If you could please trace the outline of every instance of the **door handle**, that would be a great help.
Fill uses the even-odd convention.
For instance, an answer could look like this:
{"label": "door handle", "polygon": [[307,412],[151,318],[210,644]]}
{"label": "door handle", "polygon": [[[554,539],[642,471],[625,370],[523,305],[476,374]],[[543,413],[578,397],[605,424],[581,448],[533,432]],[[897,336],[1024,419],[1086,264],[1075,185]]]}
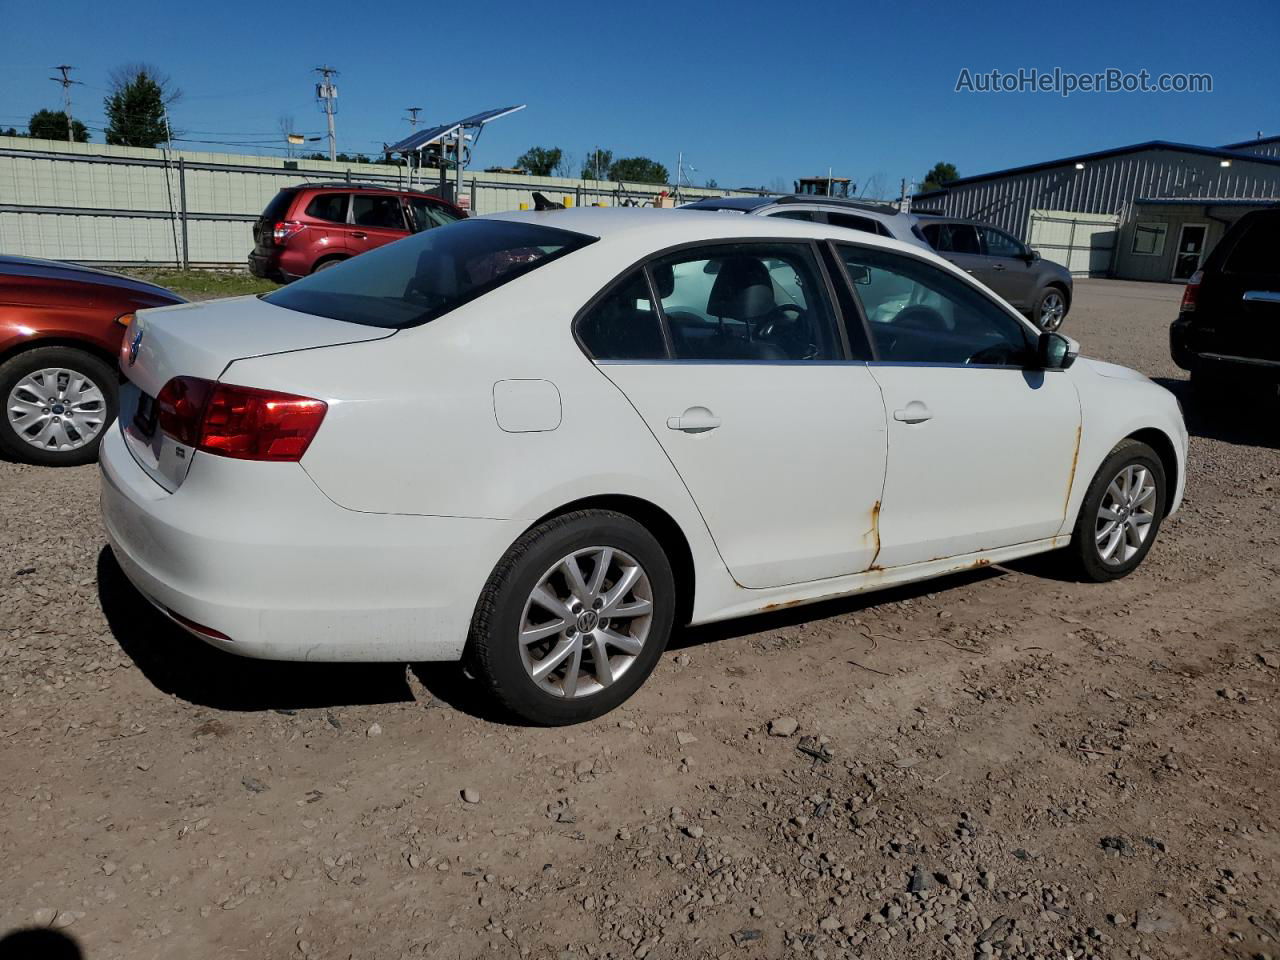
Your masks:
{"label": "door handle", "polygon": [[993,266],[993,270],[1002,271],[1006,269],[1005,264],[998,263]]}
{"label": "door handle", "polygon": [[1251,290],[1253,291],[1245,291],[1241,299],[1245,302],[1258,302],[1280,304],[1280,292]]}
{"label": "door handle", "polygon": [[364,232],[360,232],[356,231],[351,233],[351,236],[356,239],[366,239],[368,235]]}
{"label": "door handle", "polygon": [[672,430],[690,433],[703,433],[718,428],[721,424],[721,420],[705,407],[690,407],[681,416],[668,418],[667,427]]}
{"label": "door handle", "polygon": [[922,401],[914,400],[907,404],[904,408],[896,410],[893,415],[895,420],[909,424],[914,424],[929,421],[932,417],[932,413]]}

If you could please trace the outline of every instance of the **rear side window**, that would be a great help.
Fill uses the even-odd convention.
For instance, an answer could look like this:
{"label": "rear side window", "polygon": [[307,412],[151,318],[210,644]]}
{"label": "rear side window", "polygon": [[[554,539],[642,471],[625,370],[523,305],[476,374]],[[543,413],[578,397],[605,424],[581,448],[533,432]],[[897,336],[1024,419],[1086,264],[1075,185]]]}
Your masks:
{"label": "rear side window", "polygon": [[400,230],[406,229],[399,197],[395,195],[379,195],[357,194],[352,197],[352,222],[357,225]]}
{"label": "rear side window", "polygon": [[286,219],[293,200],[297,193],[296,189],[285,189],[278,192],[267,205],[262,214],[262,219],[275,222]]}
{"label": "rear side window", "polygon": [[1225,272],[1236,274],[1256,274],[1274,276],[1280,275],[1280,216],[1264,216],[1254,218],[1246,227],[1229,255],[1223,268]]}
{"label": "rear side window", "polygon": [[324,221],[338,223],[345,223],[347,219],[347,212],[348,194],[321,194],[316,196],[311,200],[306,209],[306,215],[312,218]]}
{"label": "rear side window", "polygon": [[578,334],[587,351],[595,360],[624,360],[665,359],[667,354],[659,316],[654,307],[644,271],[637,270],[602,299],[579,321]]}
{"label": "rear side window", "polygon": [[593,242],[594,237],[529,223],[479,219],[464,220],[387,244],[330,268],[310,275],[263,297],[266,302],[299,312],[371,326],[394,329],[410,327],[430,321],[525,274]]}
{"label": "rear side window", "polygon": [[892,236],[882,223],[872,218],[837,212],[828,212],[828,223],[833,226],[856,230],[882,236]]}
{"label": "rear side window", "polygon": [[817,211],[795,210],[785,210],[779,212],[768,214],[768,216],[773,217],[810,222],[821,222],[821,216]]}

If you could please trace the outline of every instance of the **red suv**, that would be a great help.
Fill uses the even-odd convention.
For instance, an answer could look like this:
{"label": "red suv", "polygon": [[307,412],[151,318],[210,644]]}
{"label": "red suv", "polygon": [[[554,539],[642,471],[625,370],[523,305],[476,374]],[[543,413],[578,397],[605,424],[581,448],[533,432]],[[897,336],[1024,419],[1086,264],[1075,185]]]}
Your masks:
{"label": "red suv", "polygon": [[255,247],[248,257],[248,268],[253,275],[283,282],[292,280],[406,236],[465,218],[465,211],[439,198],[416,191],[343,182],[304,185],[282,189],[271,201],[253,227]]}

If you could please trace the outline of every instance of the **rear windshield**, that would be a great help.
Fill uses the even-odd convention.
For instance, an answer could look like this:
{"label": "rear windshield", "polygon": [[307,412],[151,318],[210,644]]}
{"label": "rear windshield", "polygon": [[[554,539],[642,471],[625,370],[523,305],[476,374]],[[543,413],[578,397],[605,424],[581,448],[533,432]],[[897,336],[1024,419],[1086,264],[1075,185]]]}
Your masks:
{"label": "rear windshield", "polygon": [[304,278],[263,297],[269,303],[303,313],[394,330],[426,323],[524,274],[595,241],[593,237],[533,224],[496,220],[468,219],[413,235]]}
{"label": "rear windshield", "polygon": [[270,201],[260,217],[264,220],[280,221],[285,219],[292,201],[297,191],[293,189],[283,189]]}

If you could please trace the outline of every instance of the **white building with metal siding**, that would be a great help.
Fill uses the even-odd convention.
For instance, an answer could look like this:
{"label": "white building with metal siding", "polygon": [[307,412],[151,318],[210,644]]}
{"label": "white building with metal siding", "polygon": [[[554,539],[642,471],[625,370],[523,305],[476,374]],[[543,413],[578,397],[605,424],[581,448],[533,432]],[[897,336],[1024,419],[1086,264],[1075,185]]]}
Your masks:
{"label": "white building with metal siding", "polygon": [[[938,190],[913,196],[912,210],[985,221],[1011,233],[1077,273],[1143,279],[1184,280],[1188,258],[1181,242],[1183,222],[1206,223],[1204,232],[1193,230],[1185,234],[1201,260],[1219,235],[1223,222],[1229,223],[1249,208],[1237,205],[1246,200],[1255,205],[1280,201],[1280,158],[1265,151],[1280,148],[1280,137],[1275,142],[1258,140],[1223,148],[1154,141],[959,179]],[[1140,202],[1151,207],[1143,216],[1166,218],[1166,242],[1157,254],[1148,253],[1139,242],[1140,253],[1133,254],[1134,221]],[[1208,216],[1210,207],[1232,213],[1230,219]],[[1170,201],[1179,208],[1177,223],[1168,220]]]}

